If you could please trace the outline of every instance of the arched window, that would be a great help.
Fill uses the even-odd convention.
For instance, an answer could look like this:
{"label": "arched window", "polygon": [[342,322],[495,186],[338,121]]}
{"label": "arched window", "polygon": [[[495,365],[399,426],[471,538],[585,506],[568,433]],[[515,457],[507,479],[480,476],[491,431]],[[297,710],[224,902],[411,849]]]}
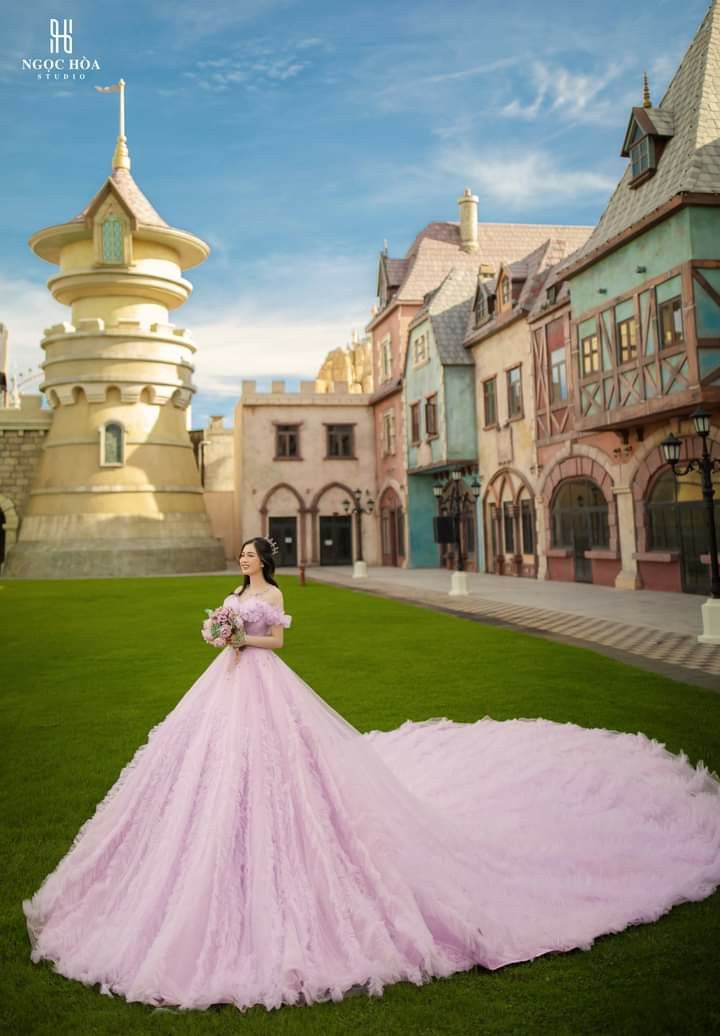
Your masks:
{"label": "arched window", "polygon": [[591,479],[573,479],[565,482],[559,487],[552,505],[552,547],[572,547],[578,542],[587,543],[587,548],[609,547],[608,507],[606,499],[598,486]]}
{"label": "arched window", "polygon": [[102,465],[122,465],[124,462],[124,435],[122,426],[118,423],[112,422],[104,426],[102,438]]}
{"label": "arched window", "polygon": [[[648,550],[684,550],[697,556],[709,550],[705,509],[702,491],[700,474],[694,471],[678,478],[668,468],[656,480],[648,497],[646,514],[647,518]],[[720,472],[711,476],[715,492],[714,508],[717,532],[720,536]]]}
{"label": "arched window", "polygon": [[102,222],[102,246],[103,262],[122,263],[124,258],[123,245],[123,227],[121,219],[116,216],[109,216]]}

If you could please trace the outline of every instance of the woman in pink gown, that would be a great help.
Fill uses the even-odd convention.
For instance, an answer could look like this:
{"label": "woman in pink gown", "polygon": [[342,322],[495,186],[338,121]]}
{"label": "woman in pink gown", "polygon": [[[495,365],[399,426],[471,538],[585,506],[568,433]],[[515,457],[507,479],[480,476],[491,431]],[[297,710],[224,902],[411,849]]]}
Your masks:
{"label": "woman in pink gown", "polygon": [[352,992],[381,995],[385,985],[403,980],[420,983],[478,966],[491,970],[553,952],[590,948],[595,937],[658,918],[676,903],[708,897],[720,882],[720,783],[715,775],[643,736],[535,719],[457,723],[442,717],[361,734],[274,653],[291,622],[274,579],[273,543],[257,536],[242,545],[243,588],[224,599],[245,620],[246,646],[223,649],[133,756],[53,872],[24,906],[34,962],[47,959],[60,974],[132,1001],[191,1010],[229,1002],[241,1010],[340,999]]}

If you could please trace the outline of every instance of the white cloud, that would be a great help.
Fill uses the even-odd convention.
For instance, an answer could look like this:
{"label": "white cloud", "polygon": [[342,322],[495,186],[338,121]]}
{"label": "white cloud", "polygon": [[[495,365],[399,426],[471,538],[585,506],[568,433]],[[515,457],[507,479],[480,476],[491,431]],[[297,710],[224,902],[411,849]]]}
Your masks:
{"label": "white cloud", "polygon": [[[8,330],[9,352],[9,369],[11,374],[39,368],[39,364],[44,360],[44,352],[40,346],[44,328],[69,319],[69,310],[55,301],[45,286],[26,279],[0,275],[0,313]],[[41,379],[37,379],[28,386],[28,391],[36,391]]]}
{"label": "white cloud", "polygon": [[438,159],[438,168],[447,178],[451,176],[457,181],[467,181],[481,197],[495,199],[511,207],[524,207],[544,200],[571,199],[608,195],[616,183],[616,177],[598,171],[596,165],[586,168],[573,168],[568,162],[540,149],[529,148],[518,151],[496,149],[487,152],[456,148],[444,152]]}
{"label": "white cloud", "polygon": [[242,379],[265,375],[314,377],[329,350],[348,344],[354,329],[361,335],[370,317],[370,306],[374,298],[374,256],[311,254],[276,254],[259,259],[247,267],[230,263],[232,282],[225,278],[223,299],[197,299],[188,305],[188,322],[197,345],[195,381],[202,393],[236,395]]}
{"label": "white cloud", "polygon": [[530,66],[530,79],[535,91],[532,101],[524,103],[516,97],[502,108],[501,115],[533,120],[540,116],[555,113],[574,122],[613,123],[617,118],[617,101],[615,97],[600,97],[617,78],[623,70],[622,64],[614,63],[604,67],[602,74],[596,75],[573,72],[563,66],[549,64],[542,61],[534,61]]}
{"label": "white cloud", "polygon": [[359,332],[368,318],[361,309],[346,316],[311,319],[307,316],[297,317],[291,313],[269,314],[264,319],[255,317],[241,306],[231,305],[219,311],[209,323],[192,324],[193,337],[198,347],[195,362],[194,381],[200,393],[235,397],[239,394],[242,379],[268,375],[314,377],[329,350],[349,344],[353,325]]}
{"label": "white cloud", "polygon": [[395,165],[389,169],[382,190],[363,199],[364,204],[373,209],[379,206],[405,204],[441,197],[452,199],[451,205],[455,214],[454,201],[466,186],[470,186],[480,197],[481,215],[484,203],[497,202],[510,212],[521,210],[537,212],[545,222],[543,211],[550,203],[588,199],[606,200],[619,178],[619,172],[603,172],[598,163],[579,167],[570,159],[552,151],[536,147],[521,147],[516,144],[499,144],[476,148],[452,140],[421,164],[402,166]]}

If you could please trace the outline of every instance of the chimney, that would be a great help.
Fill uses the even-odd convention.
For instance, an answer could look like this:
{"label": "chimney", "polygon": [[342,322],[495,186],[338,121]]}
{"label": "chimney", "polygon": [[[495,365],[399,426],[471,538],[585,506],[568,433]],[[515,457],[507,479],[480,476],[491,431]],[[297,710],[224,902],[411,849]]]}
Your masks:
{"label": "chimney", "polygon": [[472,194],[470,188],[466,188],[463,195],[458,201],[460,212],[460,224],[461,250],[470,253],[478,251],[478,196]]}

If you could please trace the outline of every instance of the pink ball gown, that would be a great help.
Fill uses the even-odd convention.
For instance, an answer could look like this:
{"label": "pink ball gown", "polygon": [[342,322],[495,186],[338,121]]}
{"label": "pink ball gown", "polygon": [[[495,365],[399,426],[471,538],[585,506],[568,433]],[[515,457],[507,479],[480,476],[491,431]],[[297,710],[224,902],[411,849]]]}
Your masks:
{"label": "pink ball gown", "polygon": [[[418,984],[477,966],[491,970],[551,952],[589,949],[595,937],[658,918],[676,903],[707,898],[720,882],[720,781],[701,764],[696,768],[647,737],[536,719],[458,723],[441,717],[361,734],[269,649],[248,646],[239,654],[224,648],[137,751],[57,866],[24,907],[34,962],[47,959],[61,975],[158,1008],[203,1009],[215,1004],[280,1006],[342,998],[352,992],[381,995],[385,985],[403,980]],[[291,617],[257,597],[228,596],[224,603],[239,610],[251,634],[266,634],[273,624],[291,625]]]}

